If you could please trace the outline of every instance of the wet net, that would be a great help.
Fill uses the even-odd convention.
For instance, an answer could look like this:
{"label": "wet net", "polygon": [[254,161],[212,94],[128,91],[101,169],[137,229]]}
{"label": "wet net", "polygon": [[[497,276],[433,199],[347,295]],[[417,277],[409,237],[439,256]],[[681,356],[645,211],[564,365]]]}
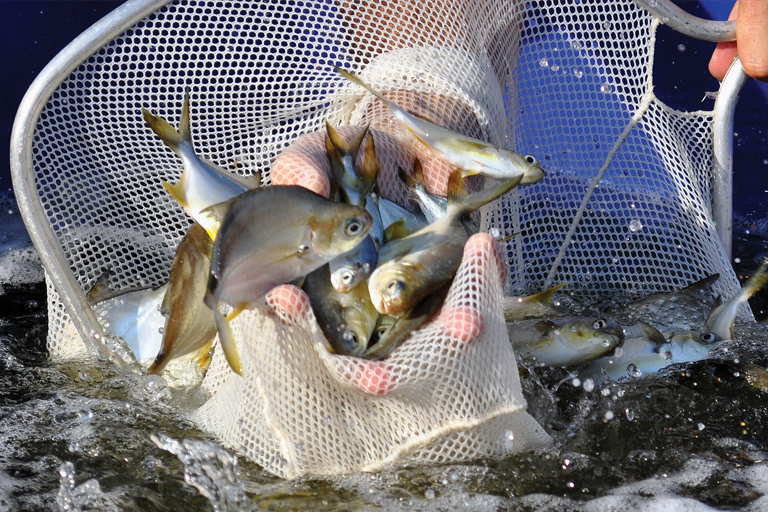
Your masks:
{"label": "wet net", "polygon": [[[395,165],[412,166],[414,155],[423,160],[435,192],[444,188],[449,168],[407,136],[380,103],[333,72],[333,63],[349,68],[405,108],[462,133],[539,157],[548,173],[540,183],[517,190],[482,211],[481,230],[499,237],[519,233],[499,246],[485,234],[472,239],[439,319],[413,334],[388,360],[379,363],[328,354],[305,297],[283,286],[270,293],[271,311],[246,311],[232,323],[245,366],[245,379],[229,371],[218,352],[202,386],[211,399],[192,415],[201,426],[270,471],[286,477],[378,469],[388,464],[457,461],[499,455],[544,444],[548,438],[527,412],[500,309],[503,292],[522,296],[565,281],[574,301],[592,304],[640,297],[654,291],[677,289],[719,272],[714,291],[730,298],[740,287],[712,224],[712,112],[678,112],[652,96],[656,19],[627,0],[430,2],[388,1],[224,1],[181,0],[163,6],[90,56],[53,92],[39,118],[32,152],[42,207],[83,291],[109,268],[114,289],[157,286],[167,281],[175,249],[191,223],[160,183],[178,181],[182,162],[144,125],[142,106],[176,123],[185,87],[191,91],[193,140],[199,155],[243,176],[261,172],[265,185],[284,179],[302,184],[301,147],[288,148],[299,136],[323,129],[326,118],[336,125],[372,125],[379,143],[389,137],[401,141],[382,151],[382,195],[403,203],[405,190],[394,178]],[[49,285],[49,347],[52,358],[63,359],[86,354],[54,287]],[[285,151],[283,165],[278,173],[271,166]]]}

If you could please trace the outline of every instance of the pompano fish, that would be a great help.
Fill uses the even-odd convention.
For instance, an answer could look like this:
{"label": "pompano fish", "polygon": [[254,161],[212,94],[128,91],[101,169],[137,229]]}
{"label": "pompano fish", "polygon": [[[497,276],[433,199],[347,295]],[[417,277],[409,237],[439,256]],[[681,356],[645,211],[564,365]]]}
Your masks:
{"label": "pompano fish", "polygon": [[209,219],[200,215],[200,212],[210,206],[224,202],[258,185],[258,180],[240,177],[198,157],[193,147],[191,135],[189,95],[188,90],[185,94],[179,129],[174,129],[166,120],[152,114],[146,109],[142,109],[143,117],[152,130],[183,160],[184,168],[180,181],[175,186],[163,181],[163,185],[170,194],[183,208],[185,212],[203,226],[213,240],[217,226],[211,225]]}
{"label": "pompano fish", "polygon": [[301,186],[273,186],[248,191],[226,203],[211,208],[224,213],[213,247],[208,288],[204,301],[213,312],[222,347],[228,362],[236,373],[242,374],[242,367],[233,335],[219,308],[221,301],[232,306],[235,314],[261,300],[269,289],[277,285],[290,282],[309,273],[360,243],[370,229],[372,221],[370,214],[360,207],[331,201]]}
{"label": "pompano fish", "polygon": [[613,351],[623,343],[624,333],[621,327],[607,319],[584,317],[574,318],[564,317],[551,319],[533,319],[507,323],[507,330],[515,352],[522,357],[547,366],[568,366],[577,365],[600,357]]}
{"label": "pompano fish", "polygon": [[444,215],[447,209],[447,199],[443,197],[437,196],[429,193],[427,189],[420,160],[416,159],[414,163],[413,176],[409,176],[401,167],[398,167],[398,173],[401,179],[406,185],[416,196],[422,212],[428,223],[434,222]]}
{"label": "pompano fish", "polygon": [[209,355],[217,330],[213,313],[203,302],[207,288],[213,243],[205,228],[195,222],[178,246],[172,267],[168,288],[161,308],[167,319],[162,339],[162,346],[153,364],[148,368],[148,373],[160,375],[171,360],[182,358],[196,359],[204,369],[210,360]]}
{"label": "pompano fish", "polygon": [[733,338],[733,326],[739,307],[744,303],[768,281],[768,260],[766,260],[758,269],[754,274],[742,287],[739,293],[731,299],[723,304],[715,305],[707,318],[704,328],[704,332],[713,333],[725,340],[729,340]]}
{"label": "pompano fish", "polygon": [[555,292],[568,283],[562,283],[549,289],[536,294],[524,297],[504,297],[503,303],[504,315],[507,322],[532,318],[554,317],[563,315],[557,304],[554,304],[552,298]]}
{"label": "pompano fish", "polygon": [[544,175],[544,171],[538,160],[532,155],[523,155],[470,137],[464,136],[409,113],[376,91],[358,77],[334,65],[334,69],[347,79],[364,88],[379,99],[406,128],[421,142],[439,152],[446,160],[457,168],[461,169],[464,177],[477,174],[500,180],[505,180],[520,177],[520,185],[537,183]]}
{"label": "pompano fish", "polygon": [[[373,222],[367,237],[353,250],[338,257],[330,262],[330,278],[333,287],[340,293],[347,293],[369,277],[376,265],[384,230],[377,205],[367,197],[373,188],[380,168],[373,139],[366,127],[348,144],[326,120],[326,149],[332,173],[331,178],[332,188],[337,190],[342,202],[364,207],[372,217]],[[361,164],[355,165],[360,144],[366,135],[368,136]]]}
{"label": "pompano fish", "polygon": [[465,243],[473,232],[465,221],[468,214],[485,204],[498,198],[520,183],[521,176],[504,181],[466,197],[463,187],[463,178],[458,170],[449,177],[448,192],[448,208],[445,215],[437,221],[414,233],[386,244],[379,253],[379,265],[369,279],[369,291],[375,307],[380,314],[398,315],[406,312],[416,306],[420,301],[452,279],[460,264]]}
{"label": "pompano fish", "polygon": [[303,288],[307,294],[319,325],[336,354],[345,355],[360,356],[365,349],[377,323],[378,314],[372,304],[368,292],[367,283],[356,287],[348,293],[338,293],[330,283],[330,271],[328,265],[323,265],[316,270],[307,275],[303,284]]}
{"label": "pompano fish", "polygon": [[104,329],[122,338],[139,361],[151,361],[156,357],[162,343],[162,332],[166,319],[161,312],[161,307],[168,285],[163,285],[155,289],[140,289],[121,292],[108,291],[106,284],[109,274],[105,274],[99,280],[92,290],[88,294],[88,298],[92,305],[94,313]]}

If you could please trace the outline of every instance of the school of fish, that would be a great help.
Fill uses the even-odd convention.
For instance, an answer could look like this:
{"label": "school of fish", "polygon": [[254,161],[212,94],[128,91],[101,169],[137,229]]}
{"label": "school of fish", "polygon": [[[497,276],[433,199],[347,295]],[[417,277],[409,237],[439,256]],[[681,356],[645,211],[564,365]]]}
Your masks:
{"label": "school of fish", "polygon": [[[376,181],[380,167],[371,130],[363,126],[349,139],[326,121],[325,145],[330,171],[330,193],[328,198],[297,185],[259,186],[259,176],[242,177],[197,157],[192,140],[189,93],[185,93],[179,129],[143,108],[143,118],[154,133],[183,160],[183,172],[177,184],[162,184],[194,222],[177,249],[168,282],[155,289],[109,292],[105,273],[88,295],[103,326],[126,341],[139,360],[149,363],[148,373],[160,374],[173,362],[196,361],[204,371],[209,363],[216,338],[232,370],[242,376],[244,369],[229,322],[243,310],[266,307],[265,295],[278,284],[296,284],[305,291],[331,353],[370,359],[385,359],[417,329],[437,316],[462,258],[464,243],[478,231],[469,214],[519,186],[536,184],[545,175],[538,159],[456,133],[408,112],[344,69],[335,68],[343,77],[377,97],[415,138],[453,166],[445,197],[429,194],[419,160],[398,173],[419,208],[414,212],[380,197]],[[695,295],[718,279],[714,275],[677,292],[651,295],[624,308],[631,321],[623,327],[607,316],[575,317],[564,315],[553,296],[565,283],[528,297],[505,297],[504,310],[509,338],[519,358],[539,366],[578,366],[579,378],[599,381],[654,373],[668,364],[704,359],[714,343],[731,338],[737,309],[768,280],[768,264],[763,265],[735,298],[707,303]],[[690,325],[652,325],[657,317],[652,307],[666,302],[689,308]],[[479,174],[491,180],[484,189],[471,194],[465,192],[465,177]]]}

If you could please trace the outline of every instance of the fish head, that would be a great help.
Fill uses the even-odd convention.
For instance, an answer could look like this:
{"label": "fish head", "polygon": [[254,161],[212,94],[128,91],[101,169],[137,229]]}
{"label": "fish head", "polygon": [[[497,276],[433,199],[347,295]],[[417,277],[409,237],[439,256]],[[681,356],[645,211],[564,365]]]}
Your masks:
{"label": "fish head", "polygon": [[311,229],[311,249],[322,259],[330,260],[355,248],[364,238],[368,234],[373,222],[371,215],[362,207],[341,203],[331,203],[310,217],[308,223]]}
{"label": "fish head", "polygon": [[368,300],[368,305],[360,304],[360,307],[348,308],[344,314],[346,322],[343,327],[342,340],[347,346],[348,353],[353,356],[359,356],[363,354],[368,347],[371,336],[375,330],[378,314]]}
{"label": "fish head", "polygon": [[507,168],[516,170],[518,175],[521,171],[523,175],[522,181],[518,185],[528,185],[536,183],[544,177],[545,172],[538,159],[534,156],[530,154],[522,155],[518,153],[502,149],[500,149],[499,156]]}
{"label": "fish head", "polygon": [[378,313],[386,315],[398,315],[406,312],[411,309],[422,299],[424,294],[421,289],[418,268],[414,265],[397,260],[393,260],[377,268],[369,279],[369,289],[371,300]]}

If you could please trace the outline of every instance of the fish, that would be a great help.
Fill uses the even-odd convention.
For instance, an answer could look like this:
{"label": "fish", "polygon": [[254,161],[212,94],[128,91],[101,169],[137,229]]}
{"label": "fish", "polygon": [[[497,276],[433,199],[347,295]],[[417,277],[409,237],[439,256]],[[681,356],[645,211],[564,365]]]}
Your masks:
{"label": "fish", "polygon": [[[300,186],[288,185],[252,189],[225,203],[211,207],[213,216],[222,219],[213,247],[209,280],[204,302],[213,312],[222,349],[229,364],[236,373],[242,375],[242,366],[236,344],[228,322],[244,309],[262,305],[265,294],[274,286],[290,282],[309,273],[359,244],[371,228],[372,218],[366,210],[358,206],[334,202]],[[234,308],[228,319],[224,318],[219,308],[222,302]]]}
{"label": "fish", "polygon": [[163,330],[166,320],[161,311],[161,306],[168,287],[167,283],[155,288],[134,289],[118,292],[109,290],[107,284],[110,273],[104,273],[99,279],[92,289],[88,292],[87,297],[97,318],[105,330],[123,339],[131,350],[138,361],[153,361],[162,345]]}
{"label": "fish", "polygon": [[367,359],[383,359],[387,357],[408,338],[413,331],[421,327],[433,319],[441,309],[452,282],[448,282],[436,291],[430,294],[415,306],[404,314],[398,317],[386,315],[380,315],[374,333],[361,357]]}
{"label": "fish", "polygon": [[524,358],[545,366],[575,366],[600,357],[612,352],[622,345],[625,335],[621,326],[607,319],[590,317],[563,317],[552,319],[533,319],[506,323],[508,334],[516,354]]}
{"label": "fish", "polygon": [[427,189],[420,160],[416,159],[414,163],[413,176],[409,176],[402,168],[398,166],[398,173],[401,179],[406,185],[416,196],[421,210],[428,223],[434,222],[446,214],[447,208],[447,199],[436,195],[430,194]]}
{"label": "fish", "polygon": [[198,157],[194,149],[191,136],[190,109],[190,95],[186,90],[178,131],[162,118],[151,113],[146,108],[142,109],[143,118],[156,135],[181,158],[184,166],[180,181],[175,186],[164,181],[163,186],[168,192],[182,207],[187,214],[204,227],[211,237],[215,239],[216,225],[211,224],[210,219],[199,214],[210,206],[224,202],[248,190],[258,187],[259,177],[246,178],[239,176]]}
{"label": "fish", "polygon": [[766,259],[747,282],[742,287],[739,293],[726,302],[714,306],[708,316],[703,329],[705,333],[714,333],[722,339],[729,340],[733,338],[733,327],[738,310],[750,297],[768,282],[768,261]]}
{"label": "fish", "polygon": [[181,358],[196,360],[204,369],[210,361],[210,354],[217,331],[214,315],[203,301],[207,288],[213,243],[205,228],[195,222],[178,246],[172,266],[168,287],[160,311],[167,317],[162,338],[162,345],[153,363],[146,372],[153,374],[161,374],[170,361]]}
{"label": "fish", "polygon": [[[340,293],[347,293],[367,279],[377,264],[378,252],[382,244],[384,230],[378,206],[368,197],[374,186],[380,167],[376,153],[373,138],[366,127],[348,144],[326,120],[326,149],[331,168],[332,175],[330,181],[342,201],[349,204],[365,207],[374,221],[368,235],[357,247],[330,262],[330,277],[332,286]],[[360,144],[367,134],[367,140],[361,164],[355,165]]]}
{"label": "fish", "polygon": [[402,226],[409,232],[414,232],[428,225],[429,224],[421,212],[415,213],[385,198],[381,197],[377,193],[372,193],[369,197],[375,202],[379,209],[382,220],[382,224],[385,230],[402,219]]}
{"label": "fish", "polygon": [[369,340],[376,326],[379,315],[373,306],[368,293],[367,283],[357,287],[347,293],[339,293],[330,283],[330,272],[329,265],[323,265],[307,275],[303,284],[303,288],[309,298],[310,304],[320,327],[328,340],[334,353],[342,355],[360,356],[366,349]]}
{"label": "fish", "polygon": [[448,189],[448,207],[445,215],[435,222],[407,236],[392,241],[383,246],[379,254],[379,263],[369,279],[369,289],[372,300],[379,314],[400,315],[415,307],[420,301],[452,279],[459,267],[463,253],[464,244],[474,232],[465,221],[469,213],[501,196],[519,184],[523,177],[519,176],[498,183],[466,197],[463,187],[464,181],[460,171],[454,171],[449,178]]}
{"label": "fish", "polygon": [[555,292],[565,286],[568,283],[562,283],[549,289],[536,294],[525,297],[504,297],[503,304],[504,315],[507,322],[532,318],[537,318],[561,316],[563,314],[557,304],[553,303],[552,298]]}
{"label": "fish", "polygon": [[530,154],[523,155],[486,142],[459,134],[410,113],[376,91],[358,77],[335,65],[335,70],[348,80],[364,88],[385,104],[399,122],[422,143],[438,152],[451,164],[462,171],[464,177],[477,174],[499,180],[506,180],[520,177],[520,185],[534,184],[543,178],[544,170],[537,158]]}

